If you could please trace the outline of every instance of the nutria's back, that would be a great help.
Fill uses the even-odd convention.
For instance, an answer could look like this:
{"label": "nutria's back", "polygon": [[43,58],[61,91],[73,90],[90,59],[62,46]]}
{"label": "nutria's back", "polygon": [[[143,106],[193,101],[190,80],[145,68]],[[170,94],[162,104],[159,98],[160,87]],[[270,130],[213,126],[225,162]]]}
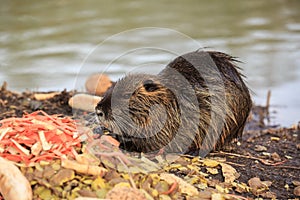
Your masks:
{"label": "nutria's back", "polygon": [[121,143],[121,147],[127,150],[147,152],[158,150],[164,147],[167,151],[187,153],[198,150],[204,155],[213,149],[217,149],[228,143],[233,139],[241,136],[244,126],[252,105],[248,89],[244,83],[232,57],[226,54],[218,52],[212,52],[196,51],[178,57],[174,60],[162,71],[157,76],[144,74],[139,74],[129,75],[118,81],[105,95],[102,101],[97,105],[96,109],[100,122],[111,128],[117,138]]}

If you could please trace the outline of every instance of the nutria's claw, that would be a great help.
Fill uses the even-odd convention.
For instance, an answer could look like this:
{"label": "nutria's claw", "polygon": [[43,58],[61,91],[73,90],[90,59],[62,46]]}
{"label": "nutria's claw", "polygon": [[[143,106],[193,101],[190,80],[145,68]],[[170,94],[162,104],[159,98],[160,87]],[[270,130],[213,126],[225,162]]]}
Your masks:
{"label": "nutria's claw", "polygon": [[133,137],[132,137],[121,135],[114,133],[109,133],[108,135],[112,137],[120,142],[120,144],[119,148],[124,150],[131,151],[138,151],[135,148],[135,146],[133,142]]}
{"label": "nutria's claw", "polygon": [[101,126],[102,131],[104,132],[108,132],[109,135],[110,133],[111,135],[112,131],[104,126]]}

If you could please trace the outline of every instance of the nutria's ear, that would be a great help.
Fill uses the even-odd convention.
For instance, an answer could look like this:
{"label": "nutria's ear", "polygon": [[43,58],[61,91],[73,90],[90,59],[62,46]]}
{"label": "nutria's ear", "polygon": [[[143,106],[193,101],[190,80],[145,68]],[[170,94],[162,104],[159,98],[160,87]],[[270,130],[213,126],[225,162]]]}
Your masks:
{"label": "nutria's ear", "polygon": [[146,80],[143,82],[143,86],[147,92],[152,92],[158,89],[158,85],[157,84],[152,81],[154,80],[152,80],[148,79],[150,80]]}

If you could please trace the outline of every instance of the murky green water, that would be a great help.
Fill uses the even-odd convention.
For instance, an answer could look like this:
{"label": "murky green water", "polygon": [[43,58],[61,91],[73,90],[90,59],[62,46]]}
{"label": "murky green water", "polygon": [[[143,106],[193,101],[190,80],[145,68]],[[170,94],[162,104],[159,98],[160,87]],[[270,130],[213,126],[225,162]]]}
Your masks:
{"label": "murky green water", "polygon": [[[242,67],[248,78],[248,83],[254,94],[254,101],[264,105],[267,91],[272,90],[271,104],[278,112],[272,123],[280,123],[284,125],[289,125],[300,120],[300,0],[258,0],[246,1],[234,0],[226,1],[218,0],[206,1],[192,0],[188,1],[170,0],[165,0],[157,2],[147,1],[120,1],[110,0],[40,1],[36,0],[30,1],[0,0],[0,82],[7,81],[10,89],[22,91],[26,89],[42,91],[68,89],[83,89],[83,82],[86,76],[94,72],[105,71],[115,80],[126,73],[138,70],[154,73],[160,71],[164,65],[177,54],[194,50],[198,45],[212,49],[223,51],[238,57],[243,61]],[[143,29],[133,29],[142,27],[152,27]],[[154,27],[167,28],[162,30]]]}

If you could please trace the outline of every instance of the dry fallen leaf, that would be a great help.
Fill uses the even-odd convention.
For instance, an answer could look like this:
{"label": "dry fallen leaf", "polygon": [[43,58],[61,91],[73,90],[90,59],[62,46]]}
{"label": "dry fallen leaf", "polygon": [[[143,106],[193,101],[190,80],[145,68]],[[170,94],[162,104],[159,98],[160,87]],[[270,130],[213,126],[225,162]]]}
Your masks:
{"label": "dry fallen leaf", "polygon": [[75,175],[75,172],[73,170],[69,169],[62,169],[60,170],[50,179],[51,183],[55,186],[63,185],[64,183],[69,181],[73,179],[74,179]]}
{"label": "dry fallen leaf", "polygon": [[272,182],[268,181],[261,181],[260,178],[256,177],[252,178],[248,181],[248,183],[249,185],[253,194],[255,195],[259,195],[264,196],[267,198],[271,198],[268,196],[274,196],[274,194],[269,192],[268,190],[269,188],[267,187],[271,186]]}
{"label": "dry fallen leaf", "polygon": [[205,199],[210,200],[212,195],[212,192],[208,190],[203,190],[205,191],[200,191],[199,193],[199,197],[200,197],[205,200]]}
{"label": "dry fallen leaf", "polygon": [[207,159],[206,158],[203,162],[204,165],[208,167],[213,167],[211,168],[218,166],[219,164],[219,162],[215,160]]}
{"label": "dry fallen leaf", "polygon": [[292,183],[296,186],[300,186],[300,181],[292,181]]}
{"label": "dry fallen leaf", "polygon": [[190,196],[197,196],[199,193],[197,189],[192,185],[188,183],[182,179],[174,175],[174,174],[163,173],[159,176],[169,184],[173,184],[176,181],[178,183],[180,192],[183,193],[184,193]]}
{"label": "dry fallen leaf", "polygon": [[211,200],[224,200],[225,199],[223,195],[219,193],[213,193],[211,196]]}
{"label": "dry fallen leaf", "polygon": [[225,163],[220,163],[220,164],[222,168],[222,172],[225,179],[226,184],[227,183],[231,183],[238,178],[239,178],[240,174],[236,171],[237,170],[230,165]]}
{"label": "dry fallen leaf", "polygon": [[218,185],[215,185],[216,190],[221,193],[228,193],[229,192],[228,188],[222,187],[223,186],[216,184]]}
{"label": "dry fallen leaf", "polygon": [[258,152],[266,151],[268,149],[264,146],[260,145],[255,145],[255,146],[254,150]]}
{"label": "dry fallen leaf", "polygon": [[262,198],[272,199],[276,199],[276,194],[273,192],[267,191],[260,194],[260,196],[264,197]]}
{"label": "dry fallen leaf", "polygon": [[239,193],[249,192],[250,191],[250,187],[248,187],[246,183],[239,183],[233,182],[232,185],[233,186],[237,189],[234,190]]}
{"label": "dry fallen leaf", "polygon": [[274,161],[279,162],[281,161],[281,157],[275,152],[271,154],[271,157]]}
{"label": "dry fallen leaf", "polygon": [[266,186],[261,182],[260,178],[256,177],[252,178],[248,181],[248,183],[252,190],[256,190],[255,191],[259,189],[259,188],[263,188]]}
{"label": "dry fallen leaf", "polygon": [[206,169],[209,173],[214,175],[217,174],[218,174],[218,169],[214,168],[211,168],[207,167]]}

